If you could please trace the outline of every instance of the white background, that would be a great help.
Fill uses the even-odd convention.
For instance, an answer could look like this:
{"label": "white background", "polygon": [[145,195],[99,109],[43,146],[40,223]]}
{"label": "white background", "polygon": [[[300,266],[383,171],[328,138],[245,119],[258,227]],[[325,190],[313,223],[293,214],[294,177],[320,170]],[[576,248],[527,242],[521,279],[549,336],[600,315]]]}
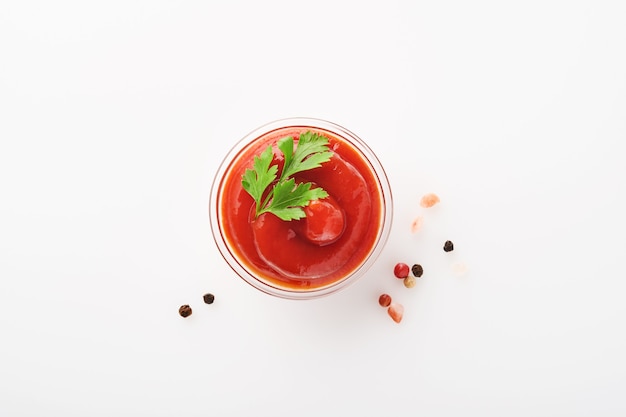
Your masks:
{"label": "white background", "polygon": [[[7,416],[325,416],[341,415],[450,416],[621,416],[626,414],[625,254],[626,210],[626,3],[621,1],[532,1],[345,2],[335,1],[212,1],[1,2],[0,18],[0,415]],[[260,293],[236,277],[221,258],[211,236],[207,207],[210,186],[220,161],[235,142],[261,124],[291,115],[329,119],[355,132],[372,147],[387,170],[394,194],[394,223],[390,240],[378,262],[362,280],[339,294],[309,302],[280,300]],[[421,262],[426,272],[415,288],[408,290],[390,272],[397,261]],[[380,292],[388,292],[406,307],[404,320],[397,326],[376,303]],[[428,211],[418,207],[421,195],[437,192],[443,202]],[[423,230],[412,235],[408,226],[417,214],[425,217]],[[470,271],[460,278],[450,271],[455,262],[466,262]],[[177,315],[180,304],[191,304],[194,314],[186,320]],[[455,241],[456,251],[446,254],[440,249],[446,239]],[[213,306],[201,302],[205,291],[217,295]]]}

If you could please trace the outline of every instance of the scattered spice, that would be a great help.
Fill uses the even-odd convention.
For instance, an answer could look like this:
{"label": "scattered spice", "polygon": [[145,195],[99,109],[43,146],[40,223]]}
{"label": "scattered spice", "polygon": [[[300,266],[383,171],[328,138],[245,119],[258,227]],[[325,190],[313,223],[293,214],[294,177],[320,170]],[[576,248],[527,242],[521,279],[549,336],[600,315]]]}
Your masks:
{"label": "scattered spice", "polygon": [[394,274],[397,278],[402,279],[406,278],[408,276],[409,272],[409,268],[407,264],[403,263],[397,263],[394,268]]}
{"label": "scattered spice", "polygon": [[428,193],[422,197],[420,202],[420,206],[424,208],[429,208],[440,202],[439,198],[436,194],[432,193]]}
{"label": "scattered spice", "polygon": [[403,280],[405,288],[412,288],[416,285],[416,281],[415,277],[409,275]]}
{"label": "scattered spice", "polygon": [[387,307],[391,304],[392,300],[391,296],[387,294],[381,294],[379,298],[379,305],[382,307]]}
{"label": "scattered spice", "polygon": [[414,264],[411,269],[414,276],[419,278],[420,277],[423,275],[423,267],[419,264]]}
{"label": "scattered spice", "polygon": [[444,244],[443,250],[446,252],[449,252],[453,250],[454,248],[454,247],[453,243],[449,240],[447,240]]}
{"label": "scattered spice", "polygon": [[388,308],[388,311],[387,309],[389,315],[396,323],[400,323],[403,317],[404,308],[403,305],[398,303],[392,302]]}
{"label": "scattered spice", "polygon": [[190,306],[188,305],[182,305],[179,309],[179,313],[181,316],[185,318],[191,315],[192,314],[192,310]]}
{"label": "scattered spice", "polygon": [[420,215],[419,215],[412,221],[411,226],[411,233],[415,233],[419,231],[422,227],[424,218]]}
{"label": "scattered spice", "polygon": [[203,296],[203,299],[206,304],[211,304],[213,303],[215,298],[213,294],[209,293],[208,293]]}

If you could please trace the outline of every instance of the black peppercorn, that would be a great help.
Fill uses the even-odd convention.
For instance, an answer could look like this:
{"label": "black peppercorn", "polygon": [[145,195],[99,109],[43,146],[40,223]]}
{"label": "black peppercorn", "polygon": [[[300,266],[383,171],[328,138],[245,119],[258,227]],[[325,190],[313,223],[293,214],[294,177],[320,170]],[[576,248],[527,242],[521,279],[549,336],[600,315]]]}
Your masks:
{"label": "black peppercorn", "polygon": [[211,304],[213,303],[215,298],[213,294],[209,293],[208,293],[203,296],[203,299],[206,304]]}
{"label": "black peppercorn", "polygon": [[447,240],[444,245],[443,249],[445,252],[449,252],[453,250],[454,248],[454,247],[453,243],[449,240]]}
{"label": "black peppercorn", "polygon": [[421,265],[419,264],[414,264],[411,269],[414,276],[417,277],[421,277],[423,274],[423,269]]}
{"label": "black peppercorn", "polygon": [[192,314],[192,310],[190,306],[188,305],[182,305],[179,309],[179,314],[183,317],[187,317],[191,315]]}

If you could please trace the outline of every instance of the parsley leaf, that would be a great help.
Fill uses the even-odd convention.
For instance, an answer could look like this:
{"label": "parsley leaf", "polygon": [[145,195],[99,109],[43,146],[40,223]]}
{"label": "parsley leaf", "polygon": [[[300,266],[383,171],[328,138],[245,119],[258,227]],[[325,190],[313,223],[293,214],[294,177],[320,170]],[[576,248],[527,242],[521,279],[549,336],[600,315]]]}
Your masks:
{"label": "parsley leaf", "polygon": [[259,213],[270,212],[274,214],[282,220],[288,221],[300,219],[305,217],[305,213],[302,207],[306,206],[313,200],[324,198],[328,196],[327,192],[321,188],[315,188],[311,189],[311,183],[300,183],[296,185],[295,179],[291,178],[286,181],[280,182],[273,188],[271,203]]}
{"label": "parsley leaf", "polygon": [[285,164],[280,179],[282,180],[290,177],[298,172],[309,170],[321,166],[321,163],[326,162],[332,157],[332,152],[328,150],[328,139],[321,135],[308,131],[301,134],[294,153],[293,149],[293,138],[289,136],[278,141],[278,146],[285,156]]}
{"label": "parsley leaf", "polygon": [[268,146],[262,154],[254,157],[254,169],[246,169],[242,178],[242,186],[253,198],[256,204],[257,210],[257,216],[262,205],[261,202],[265,189],[276,179],[278,167],[275,165],[270,166],[273,158],[272,146]]}
{"label": "parsley leaf", "polygon": [[311,183],[296,183],[292,176],[297,173],[319,167],[323,163],[329,161],[333,154],[328,147],[328,138],[318,134],[308,131],[300,134],[298,142],[294,149],[294,139],[290,136],[281,139],[277,142],[277,146],[284,156],[284,164],[280,177],[268,193],[267,188],[276,181],[278,169],[277,165],[271,165],[273,154],[271,145],[267,147],[261,155],[254,158],[253,169],[246,169],[242,178],[242,186],[254,199],[256,206],[256,218],[261,214],[269,212],[283,220],[288,221],[305,217],[304,207],[314,200],[328,197],[328,193],[320,187],[311,188]]}

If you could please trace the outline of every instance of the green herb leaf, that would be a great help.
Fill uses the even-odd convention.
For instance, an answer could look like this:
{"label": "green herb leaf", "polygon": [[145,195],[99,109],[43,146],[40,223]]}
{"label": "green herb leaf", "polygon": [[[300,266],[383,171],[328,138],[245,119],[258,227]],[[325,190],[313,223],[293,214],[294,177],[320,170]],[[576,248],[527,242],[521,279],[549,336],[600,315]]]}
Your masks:
{"label": "green herb leaf", "polygon": [[260,156],[255,156],[254,161],[253,169],[246,169],[242,179],[242,187],[252,196],[256,204],[257,217],[262,206],[261,200],[266,189],[276,178],[278,169],[277,165],[270,165],[273,158],[272,146],[268,146]]}
{"label": "green herb leaf", "polygon": [[278,183],[273,189],[270,203],[260,214],[264,212],[271,212],[281,219],[287,221],[304,218],[306,214],[302,208],[308,205],[310,201],[327,197],[328,193],[321,188],[315,188],[311,189],[312,183],[302,183],[296,184],[294,179],[292,178],[286,181]]}
{"label": "green herb leaf", "polygon": [[254,199],[256,206],[256,216],[267,212],[272,213],[283,220],[288,221],[305,217],[304,207],[314,200],[328,197],[328,193],[320,187],[311,188],[311,183],[296,183],[292,176],[297,173],[319,167],[323,163],[329,161],[333,154],[328,148],[328,139],[321,135],[308,131],[301,134],[294,150],[294,139],[290,136],[281,139],[277,142],[277,146],[284,156],[284,165],[279,179],[271,190],[266,190],[277,178],[277,165],[270,165],[273,159],[272,147],[268,146],[260,156],[255,156],[254,160],[253,169],[246,169],[242,178],[242,186]]}
{"label": "green herb leaf", "polygon": [[293,146],[293,137],[287,137],[280,140],[278,145],[285,156],[285,164],[280,179],[282,180],[290,177],[296,173],[319,167],[324,162],[329,161],[333,154],[328,148],[328,139],[324,136],[308,131],[301,134],[296,148],[292,156]]}

